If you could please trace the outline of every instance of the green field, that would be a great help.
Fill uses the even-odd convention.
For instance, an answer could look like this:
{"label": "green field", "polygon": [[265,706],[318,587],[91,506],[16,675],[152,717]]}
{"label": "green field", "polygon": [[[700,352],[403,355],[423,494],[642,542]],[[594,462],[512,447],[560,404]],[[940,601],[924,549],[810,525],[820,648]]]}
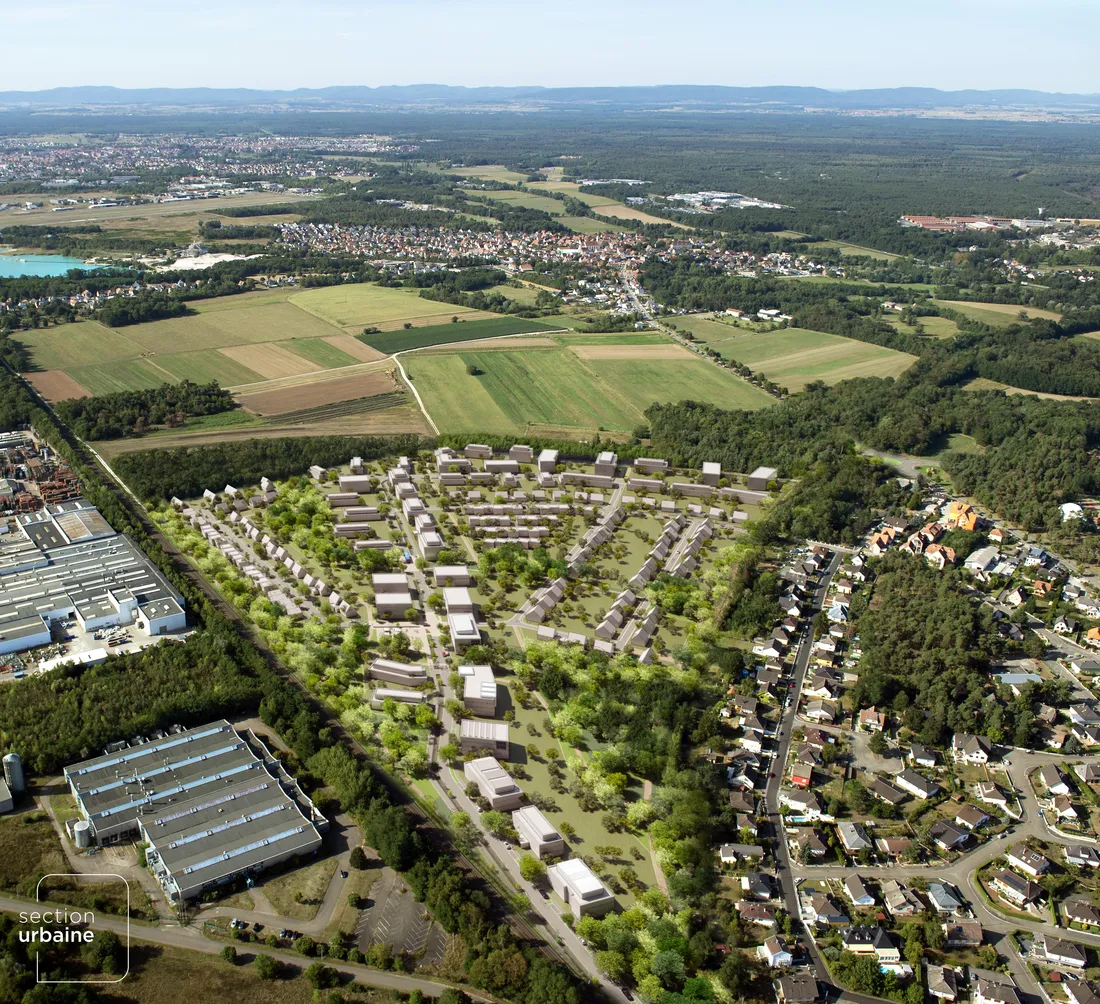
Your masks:
{"label": "green field", "polygon": [[[530,349],[512,351],[467,351],[440,353],[419,353],[405,358],[406,371],[423,398],[428,411],[442,431],[478,429],[501,434],[519,433],[533,426],[561,428],[590,433],[600,429],[626,432],[644,420],[643,410],[653,403],[693,399],[732,408],[762,408],[774,399],[714,365],[685,353],[683,359],[582,359],[567,349]],[[475,377],[467,371],[472,366],[481,372]]]}
{"label": "green field", "polygon": [[812,253],[813,248],[834,248],[839,250],[842,255],[867,257],[879,260],[893,260],[902,256],[899,255],[841,241],[824,240],[807,245],[807,253]]}
{"label": "green field", "polygon": [[412,329],[355,336],[361,341],[376,350],[390,354],[411,349],[464,341],[554,330],[555,325],[523,318],[502,316],[421,327]]}
{"label": "green field", "polygon": [[[342,367],[355,364],[360,361],[320,338],[304,339],[295,338],[284,346],[296,354],[327,369]],[[233,380],[234,384],[249,382],[245,380]]]}
{"label": "green field", "polygon": [[[958,324],[949,318],[934,316],[924,316],[919,318],[919,322],[926,335],[938,338],[950,338],[958,334]],[[899,318],[889,318],[888,322],[901,332],[908,334],[915,334],[917,329],[912,326],[904,324]]]}
{"label": "green field", "polygon": [[[340,328],[348,328],[414,321],[419,318],[472,313],[469,308],[423,299],[410,290],[365,284],[348,284],[339,286],[311,289],[293,293],[289,302],[303,311]],[[335,333],[329,327],[323,334],[331,335]]]}
{"label": "green field", "polygon": [[993,326],[1003,327],[1022,322],[1019,313],[1024,311],[1029,319],[1039,318],[1060,321],[1061,315],[1057,312],[1031,307],[1024,307],[1014,304],[977,303],[933,299],[934,304],[954,310],[977,321]]}
{"label": "green field", "polygon": [[477,190],[463,190],[465,194],[483,198],[513,206],[542,211],[554,216],[562,216],[565,211],[564,202],[542,195],[512,190],[491,191]]}
{"label": "green field", "polygon": [[512,286],[506,283],[502,283],[488,288],[485,293],[498,293],[523,305],[534,306],[539,290],[530,286]]}
{"label": "green field", "polygon": [[166,372],[165,380],[189,380],[196,383],[207,383],[214,380],[225,386],[257,382],[264,378],[247,367],[216,351],[206,351],[157,356],[148,362],[156,368]]}
{"label": "green field", "polygon": [[831,384],[847,379],[864,376],[896,377],[916,361],[913,356],[876,345],[830,334],[794,328],[760,333],[749,332],[718,321],[678,318],[678,326],[693,333],[697,340],[715,349],[725,358],[740,362],[778,384],[796,392],[812,381],[821,380]]}
{"label": "green field", "polygon": [[34,369],[45,370],[79,367],[99,364],[117,359],[137,358],[143,350],[140,345],[128,336],[127,329],[112,329],[92,321],[82,321],[57,327],[16,333],[15,337],[29,350]]}
{"label": "green field", "polygon": [[561,334],[553,336],[553,340],[563,345],[570,346],[597,345],[632,345],[669,344],[668,336],[656,331],[638,331],[620,334],[610,333],[577,333]]}
{"label": "green field", "polygon": [[116,360],[108,364],[66,370],[82,386],[95,396],[129,390],[152,389],[172,380],[172,379],[145,359],[130,359],[126,360]]}

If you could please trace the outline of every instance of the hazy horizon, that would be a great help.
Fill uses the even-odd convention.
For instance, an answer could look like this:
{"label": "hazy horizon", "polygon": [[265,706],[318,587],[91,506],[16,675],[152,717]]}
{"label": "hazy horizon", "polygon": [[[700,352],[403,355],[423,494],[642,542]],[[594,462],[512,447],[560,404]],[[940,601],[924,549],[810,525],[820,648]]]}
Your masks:
{"label": "hazy horizon", "polygon": [[1087,94],[1099,91],[1093,69],[1095,40],[1100,36],[1100,7],[1089,0],[1047,0],[1037,18],[1035,5],[1021,0],[933,0],[912,9],[890,9],[867,0],[835,0],[831,5],[791,0],[781,12],[736,0],[702,0],[673,7],[655,0],[563,0],[552,9],[524,8],[499,0],[421,0],[413,5],[392,0],[317,0],[307,10],[282,0],[225,5],[199,0],[185,9],[154,2],[137,14],[120,0],[85,0],[78,4],[46,1],[4,14],[17,38],[0,69],[0,90],[38,90],[76,86],[290,89],[348,85],[381,86],[440,82],[455,86],[644,86],[668,83],[739,86],[815,86],[837,91],[911,86],[955,90],[1023,89]]}

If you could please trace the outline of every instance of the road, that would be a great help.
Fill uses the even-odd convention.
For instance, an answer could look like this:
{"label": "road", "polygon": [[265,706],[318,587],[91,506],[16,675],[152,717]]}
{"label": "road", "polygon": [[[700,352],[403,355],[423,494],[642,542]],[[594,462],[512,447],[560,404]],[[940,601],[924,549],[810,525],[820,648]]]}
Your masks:
{"label": "road", "polygon": [[[95,930],[112,930],[124,938],[128,933],[134,941],[188,950],[210,955],[219,955],[226,942],[209,940],[196,927],[129,925],[125,920],[96,915]],[[419,989],[425,996],[438,998],[450,985],[421,978],[371,969],[367,967],[325,958],[324,964],[346,976],[369,986],[400,991],[407,994]],[[291,953],[258,945],[233,943],[242,956],[266,954],[289,966],[305,969],[313,960]],[[0,895],[0,910],[16,914],[36,907],[34,903]],[[480,1001],[488,1000],[464,988],[468,996]]]}

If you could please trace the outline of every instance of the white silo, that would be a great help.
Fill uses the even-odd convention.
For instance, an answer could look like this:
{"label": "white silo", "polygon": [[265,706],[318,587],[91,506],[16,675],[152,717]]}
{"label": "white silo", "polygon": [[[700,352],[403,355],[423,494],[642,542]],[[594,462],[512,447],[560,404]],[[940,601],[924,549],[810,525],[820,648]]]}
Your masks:
{"label": "white silo", "polygon": [[10,752],[3,757],[3,776],[13,794],[23,792],[25,786],[24,774],[20,756],[15,752]]}
{"label": "white silo", "polygon": [[87,820],[79,820],[73,825],[73,830],[76,846],[80,849],[87,849],[91,847],[92,843],[92,824]]}

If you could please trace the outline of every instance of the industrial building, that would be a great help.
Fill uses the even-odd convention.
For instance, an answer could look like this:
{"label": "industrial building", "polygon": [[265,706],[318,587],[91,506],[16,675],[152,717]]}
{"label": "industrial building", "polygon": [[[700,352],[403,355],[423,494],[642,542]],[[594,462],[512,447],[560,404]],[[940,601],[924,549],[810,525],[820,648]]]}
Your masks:
{"label": "industrial building", "polygon": [[13,528],[0,538],[0,653],[15,652],[50,643],[52,623],[72,617],[83,631],[134,625],[151,637],[181,630],[187,625],[183,598],[128,536],[116,533],[99,512],[83,498],[48,506],[36,512],[16,515]]}
{"label": "industrial building", "polygon": [[122,749],[66,768],[65,776],[83,818],[75,827],[78,845],[105,844],[135,836],[147,843],[146,860],[171,901],[181,902],[244,874],[252,874],[291,858],[318,850],[328,823],[260,740],[249,730],[238,731],[223,720]]}

